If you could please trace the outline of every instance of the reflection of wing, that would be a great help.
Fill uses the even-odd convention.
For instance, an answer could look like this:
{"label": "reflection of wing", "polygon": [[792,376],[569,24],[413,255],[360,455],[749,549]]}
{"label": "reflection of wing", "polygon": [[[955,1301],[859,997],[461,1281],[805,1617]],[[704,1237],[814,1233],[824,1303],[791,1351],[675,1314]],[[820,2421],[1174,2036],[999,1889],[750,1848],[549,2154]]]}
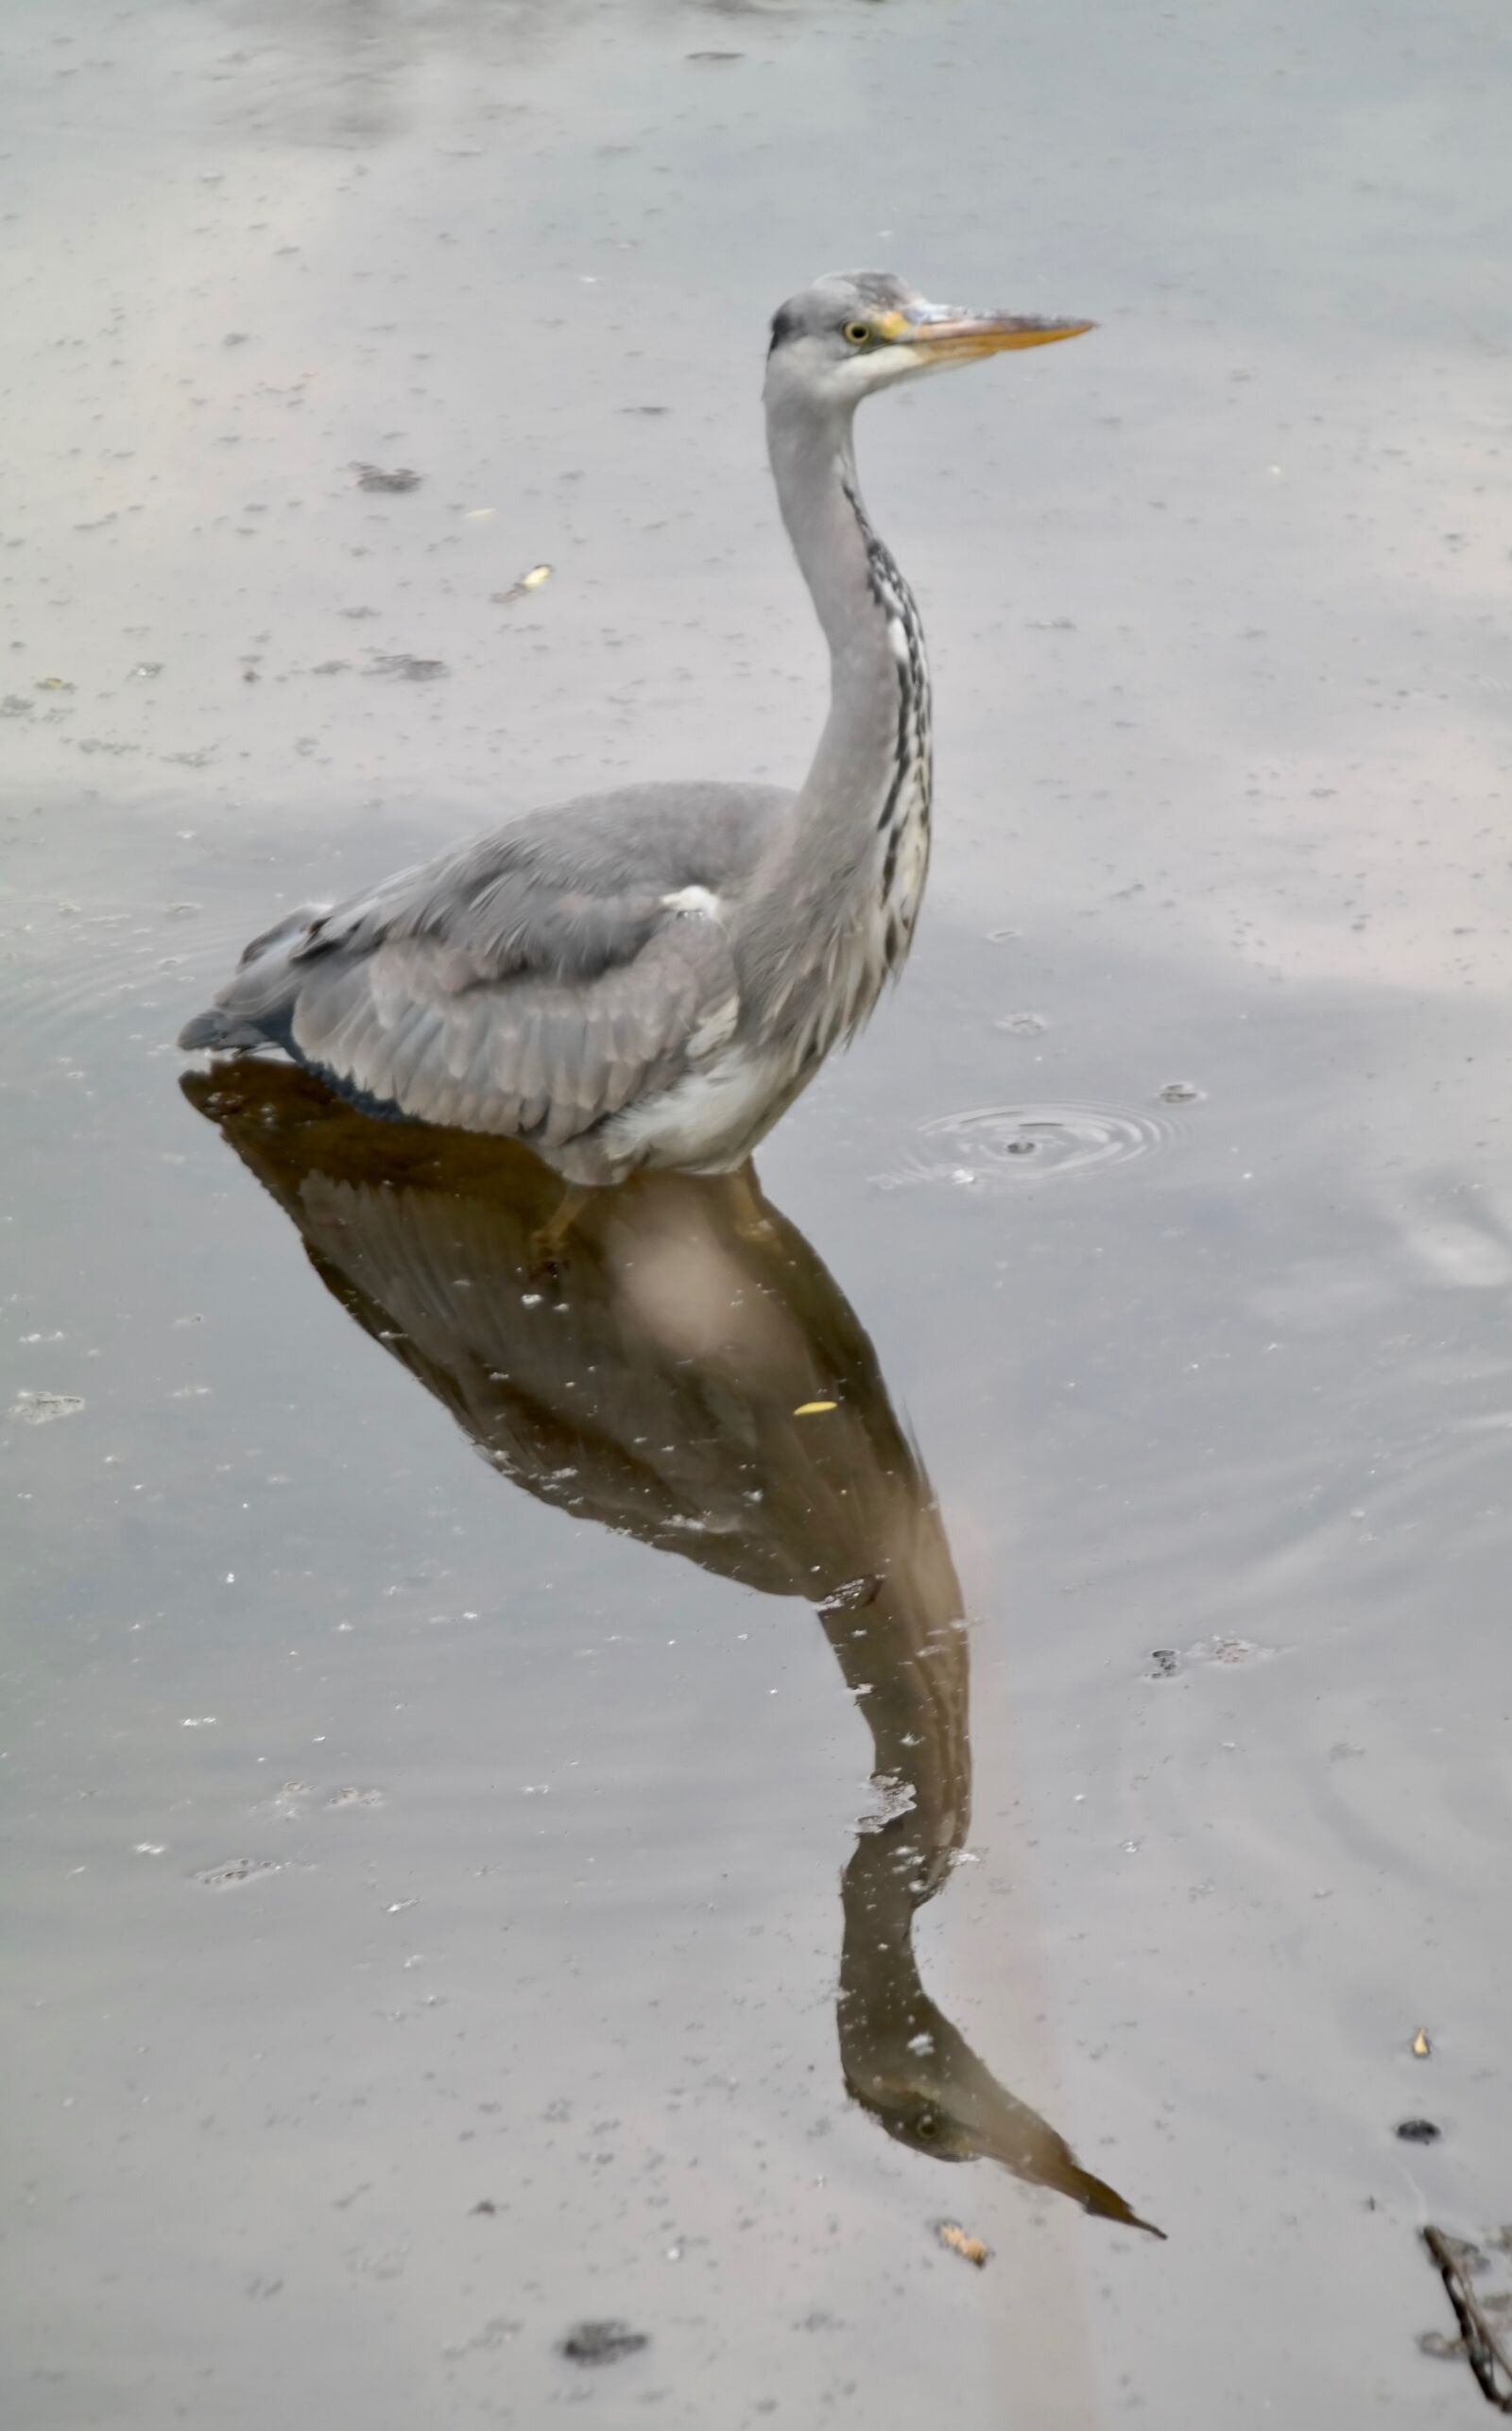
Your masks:
{"label": "reflection of wing", "polygon": [[[185,1086],[295,1221],[323,1279],[358,1322],[442,1401],[493,1465],[538,1497],[635,1534],[753,1587],[817,1601],[864,1591],[881,1562],[931,1569],[909,1599],[917,1610],[959,1612],[959,1592],[927,1484],[885,1397],[868,1338],[803,1239],[771,1210],[753,1232],[747,1199],[719,1182],[659,1175],[594,1198],[557,1253],[555,1286],[541,1284],[533,1243],[560,1192],[533,1158],[504,1144],[375,1124],[345,1108],[311,1077],[274,1064],[248,1064],[186,1078]],[[837,1405],[821,1417],[794,1414],[814,1400]]]}
{"label": "reflection of wing", "polygon": [[318,1273],[355,1320],[439,1399],[495,1468],[541,1501],[617,1528],[748,1587],[814,1602],[871,1734],[888,1822],[863,1830],[846,1876],[838,2024],[847,2085],[894,2135],[947,2159],[988,2154],[1018,2175],[1060,2188],[1092,2210],[1132,2221],[1120,2198],[1082,2172],[1056,2131],[999,2085],[922,1991],[911,1947],[912,1914],[939,1888],[966,1835],[970,1802],[969,1644],[959,1585],[928,1479],[891,1408],[868,1336],[797,1230],[730,1182],[658,1174],[595,1196],[558,1249],[553,1286],[536,1273],[534,1242],[560,1186],[526,1151],[464,1134],[372,1123],[296,1068],[249,1061],[181,1082],[297,1224]]}

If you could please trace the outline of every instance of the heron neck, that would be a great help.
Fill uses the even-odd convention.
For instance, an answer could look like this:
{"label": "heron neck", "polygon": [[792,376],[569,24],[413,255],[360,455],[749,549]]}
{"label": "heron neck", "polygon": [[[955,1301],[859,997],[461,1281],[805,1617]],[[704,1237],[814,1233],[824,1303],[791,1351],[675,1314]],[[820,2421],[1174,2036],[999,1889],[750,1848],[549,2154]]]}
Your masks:
{"label": "heron neck", "polygon": [[895,631],[901,612],[917,625],[917,611],[903,579],[867,518],[856,472],[850,417],[768,411],[768,448],[782,517],[831,652],[831,711],[802,794],[810,813],[850,812],[891,781],[899,720],[900,659]]}

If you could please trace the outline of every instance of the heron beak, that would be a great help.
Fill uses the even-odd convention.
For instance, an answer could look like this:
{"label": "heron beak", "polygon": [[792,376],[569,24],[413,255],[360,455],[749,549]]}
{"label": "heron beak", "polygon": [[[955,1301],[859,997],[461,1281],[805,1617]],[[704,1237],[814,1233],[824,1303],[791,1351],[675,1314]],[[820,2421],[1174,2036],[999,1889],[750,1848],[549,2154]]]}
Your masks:
{"label": "heron beak", "polygon": [[1051,319],[1022,316],[949,314],[936,319],[905,322],[901,315],[897,337],[925,365],[970,361],[1004,352],[1045,345],[1087,333],[1096,326],[1087,319]]}

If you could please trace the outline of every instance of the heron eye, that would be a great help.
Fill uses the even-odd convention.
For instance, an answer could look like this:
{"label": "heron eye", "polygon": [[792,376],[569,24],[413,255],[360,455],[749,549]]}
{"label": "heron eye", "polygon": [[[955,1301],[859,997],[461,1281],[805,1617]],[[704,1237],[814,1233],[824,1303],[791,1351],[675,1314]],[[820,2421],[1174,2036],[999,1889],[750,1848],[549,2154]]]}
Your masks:
{"label": "heron eye", "polygon": [[870,338],[873,334],[868,324],[856,320],[844,325],[843,335],[847,341],[855,346],[865,345]]}

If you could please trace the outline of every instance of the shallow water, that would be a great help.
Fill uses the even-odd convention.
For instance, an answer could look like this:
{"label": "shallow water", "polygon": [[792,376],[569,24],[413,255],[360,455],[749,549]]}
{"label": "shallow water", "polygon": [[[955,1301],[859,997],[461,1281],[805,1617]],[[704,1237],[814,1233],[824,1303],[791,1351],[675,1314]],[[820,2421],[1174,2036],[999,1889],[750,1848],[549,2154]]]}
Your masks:
{"label": "shallow water", "polygon": [[[1483,2419],[1469,2372],[1417,2347],[1453,2323],[1416,2233],[1512,2218],[1506,2066],[1512,1174],[1507,1106],[1505,61],[1488,7],[1021,11],[966,0],[775,6],[63,6],[13,9],[0,37],[14,212],[1,266],[11,341],[0,688],[0,1101],[6,1142],[0,1458],[10,1519],[8,2422],[23,2431],[331,2422],[810,2423],[1447,2425]],[[531,1272],[532,1169],[342,1115],[272,1072],[182,1092],[171,1038],[254,927],[536,800],[646,773],[793,776],[816,728],[820,666],[766,491],[755,403],[764,314],[818,267],[871,258],[947,293],[1099,319],[1096,337],[877,405],[861,432],[869,503],[919,590],[936,659],[940,830],[923,937],[901,992],[773,1135],[755,1228],[717,1190],[668,1183],[595,1213],[553,1282]],[[586,2362],[559,2351],[577,2323],[614,2319],[647,2341]],[[942,2219],[988,2246],[983,2268],[937,2241]]]}

